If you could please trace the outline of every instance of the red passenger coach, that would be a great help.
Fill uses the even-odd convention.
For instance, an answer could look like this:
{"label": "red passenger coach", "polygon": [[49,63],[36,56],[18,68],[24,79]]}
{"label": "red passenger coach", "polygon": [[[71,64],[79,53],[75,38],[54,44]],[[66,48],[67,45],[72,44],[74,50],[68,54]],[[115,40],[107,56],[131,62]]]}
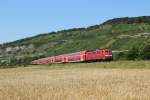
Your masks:
{"label": "red passenger coach", "polygon": [[44,58],[32,61],[31,63],[37,65],[42,64],[57,63],[61,63],[76,62],[90,62],[94,61],[92,62],[97,61],[111,61],[112,59],[112,51],[109,49],[97,49],[99,50],[91,51],[82,51],[73,53],[65,54],[57,56],[49,57]]}

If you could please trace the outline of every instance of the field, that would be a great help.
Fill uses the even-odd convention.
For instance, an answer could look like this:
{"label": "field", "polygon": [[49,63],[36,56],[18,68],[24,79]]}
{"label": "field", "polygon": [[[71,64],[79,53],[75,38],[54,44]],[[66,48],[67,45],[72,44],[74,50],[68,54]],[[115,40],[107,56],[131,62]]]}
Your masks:
{"label": "field", "polygon": [[119,61],[121,62],[101,63],[93,63],[79,64],[81,63],[75,64],[61,64],[42,66],[32,66],[23,68],[0,69],[0,100],[150,100],[150,61]]}

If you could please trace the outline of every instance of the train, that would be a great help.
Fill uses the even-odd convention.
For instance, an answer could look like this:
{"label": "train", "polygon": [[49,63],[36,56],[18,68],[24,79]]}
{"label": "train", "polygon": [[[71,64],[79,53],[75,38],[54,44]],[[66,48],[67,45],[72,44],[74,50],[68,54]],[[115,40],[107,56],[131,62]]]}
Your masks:
{"label": "train", "polygon": [[113,60],[112,51],[111,49],[98,49],[96,50],[89,51],[87,50],[78,52],[65,54],[56,56],[48,57],[35,60],[31,62],[31,64],[36,65],[48,64],[57,63],[65,63],[80,62],[93,62],[100,61],[98,62],[105,61],[109,61]]}

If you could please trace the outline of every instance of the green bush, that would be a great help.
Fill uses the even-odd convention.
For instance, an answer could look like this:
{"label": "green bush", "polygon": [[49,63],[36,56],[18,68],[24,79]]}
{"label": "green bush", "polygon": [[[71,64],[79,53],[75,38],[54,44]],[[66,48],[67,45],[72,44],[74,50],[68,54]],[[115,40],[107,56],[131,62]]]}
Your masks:
{"label": "green bush", "polygon": [[139,60],[137,59],[142,60],[150,60],[150,45],[148,44],[143,44],[141,45],[135,46],[131,48],[127,54],[126,58],[128,59],[126,60]]}
{"label": "green bush", "polygon": [[126,60],[126,57],[127,53],[125,52],[117,52],[119,53],[114,53],[113,56],[113,60],[117,61],[118,60]]}
{"label": "green bush", "polygon": [[138,58],[139,56],[139,47],[133,47],[132,50],[131,48],[127,54],[127,59],[130,60],[134,60]]}

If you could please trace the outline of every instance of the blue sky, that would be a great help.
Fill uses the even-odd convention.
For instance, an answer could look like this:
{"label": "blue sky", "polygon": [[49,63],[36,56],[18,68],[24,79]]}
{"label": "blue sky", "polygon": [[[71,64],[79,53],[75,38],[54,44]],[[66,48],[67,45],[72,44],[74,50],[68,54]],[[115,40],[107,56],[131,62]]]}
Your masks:
{"label": "blue sky", "polygon": [[38,34],[43,33],[65,29],[81,27],[85,27],[97,24],[99,24],[109,19],[121,17],[145,16],[146,16],[150,15],[150,0],[0,0],[0,43],[8,42],[27,37],[33,36]]}

